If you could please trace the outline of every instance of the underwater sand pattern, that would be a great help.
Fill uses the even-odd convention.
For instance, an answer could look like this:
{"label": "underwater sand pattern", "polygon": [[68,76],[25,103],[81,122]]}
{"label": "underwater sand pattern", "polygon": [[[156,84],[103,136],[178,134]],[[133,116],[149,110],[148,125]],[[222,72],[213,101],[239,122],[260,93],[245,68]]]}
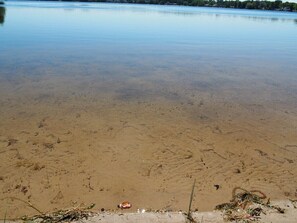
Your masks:
{"label": "underwater sand pattern", "polygon": [[[207,79],[204,75],[188,76],[181,76],[173,71],[165,72],[155,71],[151,75],[137,76],[131,75],[124,79],[119,76],[103,75],[90,71],[87,77],[75,66],[67,71],[73,75],[52,75],[62,71],[57,68],[50,68],[38,76],[22,75],[8,76],[2,75],[0,83],[0,185],[1,197],[17,197],[30,202],[41,210],[45,211],[85,204],[96,203],[96,208],[115,209],[119,202],[127,200],[132,203],[132,212],[139,208],[147,208],[173,210],[186,210],[193,181],[197,180],[192,208],[200,210],[212,210],[218,204],[228,201],[233,188],[239,186],[244,188],[262,190],[272,199],[297,198],[297,192],[297,132],[297,101],[294,82],[283,82],[279,87],[254,77],[249,80],[232,82],[227,79],[211,76],[215,81]],[[0,216],[17,217],[21,215],[31,215],[37,212],[19,201],[7,199],[0,202]],[[120,73],[124,68],[115,66],[113,73]]]}

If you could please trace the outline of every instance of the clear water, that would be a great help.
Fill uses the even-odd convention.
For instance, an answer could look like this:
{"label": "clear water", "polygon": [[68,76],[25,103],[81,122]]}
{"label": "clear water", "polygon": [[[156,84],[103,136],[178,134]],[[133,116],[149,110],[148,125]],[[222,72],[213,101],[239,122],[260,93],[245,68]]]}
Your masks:
{"label": "clear water", "polygon": [[[249,66],[271,63],[288,68],[291,73],[296,68],[297,48],[296,40],[297,32],[297,14],[293,13],[209,8],[200,8],[173,6],[157,6],[124,4],[37,2],[19,2],[7,1],[6,6],[5,22],[0,28],[0,36],[1,46],[0,63],[1,67],[26,60],[29,53],[33,61],[53,61],[49,57],[59,59],[60,62],[67,60],[80,63],[84,60],[100,62],[107,60],[116,63],[129,63],[142,57],[142,63],[149,59],[156,63],[161,60],[167,64],[177,64],[189,63],[194,66],[201,63],[212,62],[218,66],[226,64],[240,63]],[[136,67],[141,64],[135,63]]]}
{"label": "clear water", "polygon": [[[297,59],[297,13],[209,8],[121,4],[89,3],[7,1],[5,7],[5,15],[0,30],[0,64],[2,77],[22,75],[26,76],[52,74],[60,76],[75,74],[83,77],[87,75],[102,77],[124,79],[128,82],[130,77],[152,78],[170,86],[183,83],[185,88],[190,88],[189,84],[195,82],[205,86],[230,90],[232,86],[239,89],[244,88],[251,92],[257,91],[269,86],[266,82],[278,82],[279,90],[288,91],[294,100],[296,96],[291,94],[296,89],[297,75],[296,69]],[[283,99],[288,99],[286,94]],[[252,90],[258,84],[257,88]]]}

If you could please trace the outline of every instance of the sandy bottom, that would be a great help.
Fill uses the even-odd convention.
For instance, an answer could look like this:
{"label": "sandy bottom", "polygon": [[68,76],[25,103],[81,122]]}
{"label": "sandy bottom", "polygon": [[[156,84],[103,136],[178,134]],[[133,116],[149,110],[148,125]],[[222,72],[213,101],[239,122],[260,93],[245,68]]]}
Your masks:
{"label": "sandy bottom", "polygon": [[44,212],[85,204],[95,203],[98,209],[116,209],[118,203],[128,199],[132,204],[132,212],[140,208],[162,209],[170,211],[187,210],[193,180],[197,180],[192,208],[200,211],[213,210],[214,206],[230,200],[232,188],[239,186],[248,189],[261,190],[272,199],[297,199],[297,86],[292,82],[281,86],[270,80],[247,79],[243,82],[233,77],[233,82],[222,81],[218,78],[213,81],[199,77],[171,76],[167,73],[145,77],[131,76],[127,78],[108,76],[55,75],[50,73],[38,76],[29,76],[23,75],[12,77],[0,76],[0,183],[1,200],[0,205],[0,216],[15,217],[36,214],[36,211],[24,203],[17,200],[5,199],[9,197],[16,197],[30,202]]}

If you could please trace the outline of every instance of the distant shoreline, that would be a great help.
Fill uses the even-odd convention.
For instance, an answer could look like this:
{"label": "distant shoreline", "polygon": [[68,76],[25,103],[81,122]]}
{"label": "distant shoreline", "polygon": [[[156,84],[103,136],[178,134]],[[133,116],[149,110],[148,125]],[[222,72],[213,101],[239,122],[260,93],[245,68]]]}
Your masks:
{"label": "distant shoreline", "polygon": [[[218,1],[210,0],[39,0],[42,1],[48,1],[71,2],[86,2],[93,3],[97,2],[112,3],[140,4],[159,5],[167,5],[190,6],[199,7],[222,8],[240,9],[257,10],[280,11],[287,12],[297,12],[297,3],[291,2],[283,2],[279,0],[273,1],[275,2],[269,1],[254,1],[250,0],[244,1],[238,1],[216,0]],[[0,5],[5,3],[0,1]]]}

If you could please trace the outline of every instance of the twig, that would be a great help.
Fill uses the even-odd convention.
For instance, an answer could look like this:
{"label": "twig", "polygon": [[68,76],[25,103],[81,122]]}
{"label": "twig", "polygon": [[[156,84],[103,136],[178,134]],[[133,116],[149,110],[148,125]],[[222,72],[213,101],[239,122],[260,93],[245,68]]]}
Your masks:
{"label": "twig", "polygon": [[0,199],[1,200],[9,199],[16,200],[20,201],[26,204],[30,207],[32,208],[38,212],[43,215],[44,213],[41,211],[28,201],[26,201],[16,197],[5,197]]}
{"label": "twig", "polygon": [[267,195],[261,191],[259,190],[251,190],[250,193],[258,193],[262,195],[262,196],[263,197],[259,196],[260,199],[266,199],[267,197]]}
{"label": "twig", "polygon": [[194,195],[194,191],[196,182],[196,179],[195,179],[193,184],[190,198],[188,211],[187,215],[187,219],[191,221],[189,222],[194,222],[194,220],[191,214],[191,208]]}
{"label": "twig", "polygon": [[6,218],[7,212],[6,210],[4,217],[3,223],[7,222],[6,221]]}
{"label": "twig", "polygon": [[248,190],[245,189],[240,187],[235,187],[232,191],[232,198],[233,200],[236,196],[236,192],[237,190],[241,190],[248,193]]}

